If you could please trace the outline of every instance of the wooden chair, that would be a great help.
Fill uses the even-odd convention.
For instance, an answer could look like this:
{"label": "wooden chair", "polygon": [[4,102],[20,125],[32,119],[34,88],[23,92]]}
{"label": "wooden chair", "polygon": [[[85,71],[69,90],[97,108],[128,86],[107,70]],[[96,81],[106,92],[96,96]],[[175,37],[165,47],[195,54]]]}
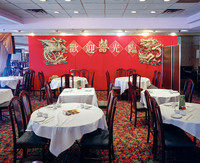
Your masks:
{"label": "wooden chair", "polygon": [[41,72],[38,72],[39,86],[40,92],[40,96],[39,100],[41,101],[41,97],[43,93],[43,97],[44,99],[45,91],[44,85],[45,79],[44,74],[41,70]]}
{"label": "wooden chair", "polygon": [[30,90],[30,72],[28,71],[26,71],[23,77],[22,86],[21,85],[20,90],[26,90],[28,93]]}
{"label": "wooden chair", "polygon": [[157,71],[155,70],[153,74],[152,82],[150,86],[149,85],[148,89],[158,89],[158,87],[156,87],[156,83],[157,75]]}
{"label": "wooden chair", "polygon": [[95,160],[93,159],[99,160],[103,160],[107,158],[88,157],[88,155],[87,155],[90,150],[94,151],[97,150],[108,150],[108,154],[109,158],[108,157],[109,162],[110,162],[115,159],[114,155],[113,136],[113,128],[114,118],[116,107],[117,97],[115,97],[113,96],[112,102],[110,102],[109,110],[110,118],[108,124],[108,130],[106,130],[98,129],[90,133],[83,135],[83,136],[80,142],[81,148],[81,160],[90,159]]}
{"label": "wooden chair", "polygon": [[122,68],[120,68],[116,70],[116,79],[118,77],[122,77],[126,76],[126,70]]}
{"label": "wooden chair", "polygon": [[190,79],[189,79],[185,82],[184,87],[183,93],[185,96],[185,101],[188,102],[192,102],[193,91],[194,87],[194,82]]}
{"label": "wooden chair", "polygon": [[[140,101],[141,95],[141,90],[142,92],[141,85],[141,75],[140,75],[136,73],[129,76],[129,80],[130,82],[132,77],[132,83],[133,87],[136,92],[136,100],[139,101]],[[130,97],[130,92],[129,95]]]}
{"label": "wooden chair", "polygon": [[[0,105],[0,120],[3,120],[2,113],[2,111],[7,110],[9,105],[9,102],[11,101],[7,101],[1,104]],[[14,92],[14,96],[19,96],[20,92],[20,85],[21,81],[19,79],[16,87],[16,88]]]}
{"label": "wooden chair", "polygon": [[155,85],[157,88],[161,88],[161,72],[157,72],[157,76],[156,80]]}
{"label": "wooden chair", "polygon": [[79,70],[74,69],[70,69],[72,70],[69,70],[69,74],[75,76],[79,76],[80,75]]}
{"label": "wooden chair", "polygon": [[34,132],[30,131],[25,131],[26,127],[24,113],[22,108],[22,104],[20,99],[21,98],[14,96],[10,102],[9,107],[9,111],[12,128],[13,138],[13,144],[14,156],[14,160],[13,162],[15,163],[17,159],[17,152],[21,149],[23,149],[23,158],[26,158],[26,152],[28,148],[42,148],[42,157],[44,162],[45,160],[45,150],[47,142],[47,139],[37,136]]}
{"label": "wooden chair", "polygon": [[30,74],[29,78],[30,76],[30,91],[32,91],[35,96],[34,84],[35,78],[35,71],[33,70],[29,70]]}
{"label": "wooden chair", "polygon": [[136,96],[136,92],[134,88],[134,87],[130,81],[128,83],[131,94],[131,103],[130,118],[130,122],[132,118],[132,113],[134,109],[135,113],[135,122],[134,126],[136,127],[137,119],[138,118],[137,115],[138,112],[145,112],[145,119],[147,123],[147,117],[148,109],[143,106],[145,105],[141,104],[143,103],[137,102],[136,98],[137,94]]}
{"label": "wooden chair", "polygon": [[137,72],[136,71],[135,69],[130,69],[132,68],[126,70],[126,76],[129,76]]}
{"label": "wooden chair", "polygon": [[95,72],[93,72],[92,75],[91,84],[87,84],[86,87],[87,88],[93,88],[94,87],[93,83],[94,85],[94,80]]}
{"label": "wooden chair", "polygon": [[53,104],[53,97],[51,88],[48,82],[46,80],[44,84],[45,89],[45,93],[47,101],[47,105],[52,104]]}
{"label": "wooden chair", "polygon": [[85,69],[81,69],[80,71],[79,69],[79,73],[80,77],[85,77],[87,80],[89,84],[89,70]]}
{"label": "wooden chair", "polygon": [[[65,88],[74,88],[74,76],[69,74],[63,74],[61,77],[61,91]],[[72,87],[70,87],[70,80],[72,80]]]}
{"label": "wooden chair", "polygon": [[[157,138],[158,143],[156,144],[154,156],[155,156],[156,159],[157,153],[157,145],[160,144],[162,149],[161,154],[162,152],[162,155],[161,162],[165,162],[165,151],[169,150],[180,151],[180,150],[187,151],[192,151],[194,154],[195,144],[186,134],[186,133],[179,129],[172,127],[174,128],[168,127],[163,127],[165,126],[163,123],[159,105],[158,105],[156,101],[152,96],[151,98],[151,102],[154,112],[155,116],[155,120],[156,122],[154,124],[156,129],[157,135],[156,140]],[[193,158],[192,156],[191,158]]]}
{"label": "wooden chair", "polygon": [[26,125],[27,126],[30,119],[31,115],[33,111],[32,112],[32,107],[30,97],[28,92],[23,90],[20,94],[19,97],[22,102],[23,109],[25,118],[25,122],[24,122]]}

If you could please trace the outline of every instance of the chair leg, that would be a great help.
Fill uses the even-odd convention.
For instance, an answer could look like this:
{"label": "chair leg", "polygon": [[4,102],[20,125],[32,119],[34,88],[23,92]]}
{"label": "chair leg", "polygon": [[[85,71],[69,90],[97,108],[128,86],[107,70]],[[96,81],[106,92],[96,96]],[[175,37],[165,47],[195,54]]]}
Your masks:
{"label": "chair leg", "polygon": [[2,115],[2,110],[0,108],[0,120],[2,121],[3,120]]}
{"label": "chair leg", "polygon": [[135,125],[134,125],[136,128],[137,118],[137,111],[135,111]]}
{"label": "chair leg", "polygon": [[40,89],[40,97],[39,101],[41,101],[41,93],[42,93]]}
{"label": "chair leg", "polygon": [[132,102],[131,100],[131,104],[130,115],[130,122],[132,118]]}
{"label": "chair leg", "polygon": [[14,149],[14,161],[12,162],[16,163],[17,157],[17,152],[15,148]]}
{"label": "chair leg", "polygon": [[44,163],[45,161],[45,147],[43,147],[42,150],[42,159]]}
{"label": "chair leg", "polygon": [[149,143],[150,131],[150,124],[148,122],[148,128],[147,139],[147,143]]}

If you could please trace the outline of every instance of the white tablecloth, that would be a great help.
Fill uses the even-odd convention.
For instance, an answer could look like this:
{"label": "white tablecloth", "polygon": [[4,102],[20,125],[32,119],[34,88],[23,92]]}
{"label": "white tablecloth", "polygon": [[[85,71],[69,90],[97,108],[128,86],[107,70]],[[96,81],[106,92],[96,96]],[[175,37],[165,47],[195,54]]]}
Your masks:
{"label": "white tablecloth", "polygon": [[8,77],[0,77],[0,83],[1,87],[3,87],[7,86],[12,89],[16,89],[16,87],[19,79],[20,80],[21,80],[22,83],[23,77],[21,76],[10,76]]}
{"label": "white tablecloth", "polygon": [[[177,91],[175,91],[167,89],[148,89],[149,92],[151,96],[155,98],[155,99],[159,105],[164,103],[171,102],[178,102],[179,100],[180,93]],[[144,89],[141,93],[141,97],[140,102],[144,104],[146,107],[146,101],[144,93]]]}
{"label": "white tablecloth", "polygon": [[[88,82],[86,78],[84,77],[82,77],[74,76],[74,88],[77,88],[77,81],[81,80],[81,87],[84,88],[87,83],[88,85]],[[52,89],[56,89],[61,87],[61,78],[54,78],[51,82],[50,84],[51,88]],[[70,87],[72,87],[72,80],[70,80]],[[64,82],[65,82],[63,78],[63,84],[64,86]]]}
{"label": "white tablecloth", "polygon": [[[122,94],[127,88],[128,90],[128,85],[129,77],[119,77],[115,79],[115,86],[120,86],[121,90],[120,89],[120,94]],[[140,87],[145,90],[147,89],[147,87],[151,85],[151,83],[149,79],[145,77],[141,77],[141,83]],[[139,85],[139,78],[137,78],[137,85]],[[132,81],[132,78],[129,79]]]}
{"label": "white tablecloth", "polygon": [[[42,118],[44,117],[39,117],[39,119],[37,115],[38,111],[33,112],[27,128],[27,131],[33,131],[36,135],[44,137],[50,139],[50,144],[49,148],[50,152],[56,156],[57,156],[62,152],[66,150],[72,146],[76,140],[80,139],[84,134],[89,133],[99,128],[103,129],[107,129],[107,125],[105,117],[103,111],[97,107],[91,105],[90,104],[91,108],[85,109],[81,108],[81,104],[79,103],[64,103],[63,105],[62,103],[60,108],[54,109],[49,106],[53,106],[51,105],[39,109],[40,112],[44,113],[48,113],[48,117],[44,121]],[[77,109],[79,113],[77,114],[72,115],[68,116],[63,113],[64,110],[69,110],[72,109]],[[42,121],[38,122],[37,121],[38,119]]]}
{"label": "white tablecloth", "polygon": [[[186,115],[179,119],[172,118],[171,115],[175,113],[174,110],[174,109],[171,105],[170,107],[170,103],[166,103],[161,105],[160,106],[163,122],[168,124],[172,124],[180,128],[194,136],[199,139],[200,139],[200,104],[190,103],[186,103],[186,108],[185,110],[181,110],[182,113],[183,111]],[[176,108],[178,111],[178,102]]]}
{"label": "white tablecloth", "polygon": [[98,106],[97,102],[97,98],[96,93],[94,88],[84,88],[80,89],[74,88],[66,88],[66,90],[65,88],[59,96],[58,99],[58,103],[62,103],[60,102],[67,103],[72,103],[74,102],[79,103],[83,103],[90,104],[96,106]]}
{"label": "white tablecloth", "polygon": [[3,103],[11,100],[13,96],[13,94],[11,90],[12,89],[0,89],[0,104],[2,104]]}

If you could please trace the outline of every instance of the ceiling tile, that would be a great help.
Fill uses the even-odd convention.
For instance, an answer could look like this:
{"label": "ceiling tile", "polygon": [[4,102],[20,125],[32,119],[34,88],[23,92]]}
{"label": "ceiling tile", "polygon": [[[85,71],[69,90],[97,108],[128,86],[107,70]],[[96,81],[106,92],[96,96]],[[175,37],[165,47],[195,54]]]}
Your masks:
{"label": "ceiling tile", "polygon": [[104,0],[80,0],[84,3],[91,3],[100,4],[104,4]]}
{"label": "ceiling tile", "polygon": [[127,4],[129,0],[121,0],[123,1],[117,0],[106,0],[106,4]]}
{"label": "ceiling tile", "polygon": [[53,9],[58,10],[56,9],[61,10],[62,10],[61,6],[57,4],[39,4],[39,6],[45,10],[46,9]]}
{"label": "ceiling tile", "polygon": [[106,10],[106,14],[121,14],[122,15],[124,11],[125,10]]}
{"label": "ceiling tile", "polygon": [[78,4],[62,4],[62,7],[65,9],[76,9],[74,10],[78,9],[76,10],[80,9],[83,9],[82,5],[80,3]]}
{"label": "ceiling tile", "polygon": [[87,4],[85,3],[84,5],[85,9],[104,9],[104,4]]}
{"label": "ceiling tile", "polygon": [[16,4],[19,8],[26,9],[40,9],[42,8],[37,5],[33,4],[28,4],[24,3],[22,4]]}
{"label": "ceiling tile", "polygon": [[139,4],[129,4],[127,8],[127,9],[131,9],[129,10],[133,9],[135,10],[138,9],[145,9],[150,5],[146,3],[147,4],[141,4],[143,3]]}
{"label": "ceiling tile", "polygon": [[0,7],[0,9],[6,10],[13,9],[18,9],[20,8],[12,4],[1,4]]}
{"label": "ceiling tile", "polygon": [[34,3],[30,0],[7,0],[7,1],[15,4],[18,3]]}
{"label": "ceiling tile", "polygon": [[191,3],[177,3],[175,4],[174,4],[168,8],[173,9],[186,9],[194,6],[195,5],[197,4]]}
{"label": "ceiling tile", "polygon": [[87,10],[85,11],[89,14],[102,14],[103,13],[104,15],[104,10]]}
{"label": "ceiling tile", "polygon": [[170,4],[164,4],[166,5],[160,4],[151,4],[147,7],[148,11],[149,9],[153,10],[160,9],[166,9],[170,7],[172,5]]}
{"label": "ceiling tile", "polygon": [[69,2],[68,2],[64,0],[56,0],[58,3],[63,4],[80,4],[80,0],[73,0]]}
{"label": "ceiling tile", "polygon": [[[130,3],[134,3],[141,4],[149,4],[153,2],[153,0],[147,0],[143,2],[141,2],[138,0],[130,0],[129,4]],[[163,0],[159,0],[161,1]]]}
{"label": "ceiling tile", "polygon": [[106,4],[106,9],[123,9],[124,10],[125,9],[127,4]]}
{"label": "ceiling tile", "polygon": [[56,0],[48,0],[45,2],[43,2],[39,0],[31,0],[34,2],[38,4],[44,4],[57,3]]}
{"label": "ceiling tile", "polygon": [[9,12],[23,18],[30,18],[35,17],[33,15],[23,10],[8,10],[8,12]]}

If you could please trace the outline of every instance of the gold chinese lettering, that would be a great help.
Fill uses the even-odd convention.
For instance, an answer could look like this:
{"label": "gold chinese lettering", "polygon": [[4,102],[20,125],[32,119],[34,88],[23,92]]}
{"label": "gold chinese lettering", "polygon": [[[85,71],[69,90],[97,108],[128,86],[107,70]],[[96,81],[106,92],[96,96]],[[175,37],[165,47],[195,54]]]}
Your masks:
{"label": "gold chinese lettering", "polygon": [[91,45],[87,45],[86,48],[86,53],[94,53],[95,49],[95,45],[93,44]]}
{"label": "gold chinese lettering", "polygon": [[106,49],[110,49],[109,48],[107,44],[107,40],[103,41],[103,39],[101,39],[101,41],[99,43],[99,48],[98,46],[99,52],[102,52],[104,53],[108,50]]}
{"label": "gold chinese lettering", "polygon": [[70,44],[70,53],[73,53],[78,52],[78,46],[75,44]]}
{"label": "gold chinese lettering", "polygon": [[119,44],[115,43],[112,48],[113,48],[112,52],[120,53],[121,52],[117,50],[120,48]]}
{"label": "gold chinese lettering", "polygon": [[128,47],[128,53],[137,53],[136,45],[134,44],[129,44]]}

